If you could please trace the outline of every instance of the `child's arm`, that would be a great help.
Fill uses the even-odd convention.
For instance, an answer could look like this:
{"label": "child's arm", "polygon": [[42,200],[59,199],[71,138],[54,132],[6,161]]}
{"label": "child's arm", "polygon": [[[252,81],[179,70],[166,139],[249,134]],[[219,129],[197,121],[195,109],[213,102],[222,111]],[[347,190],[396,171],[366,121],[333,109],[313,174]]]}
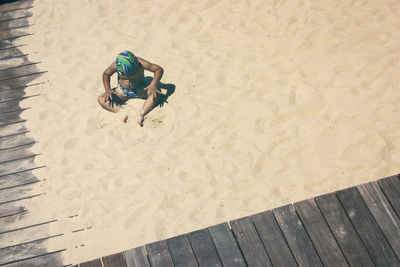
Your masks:
{"label": "child's arm", "polygon": [[158,65],[149,62],[143,59],[139,58],[138,59],[139,61],[145,70],[155,73],[151,83],[143,90],[147,90],[148,97],[149,96],[153,96],[151,97],[155,98],[157,93],[161,93],[157,86],[160,81],[162,77],[164,72],[163,68]]}
{"label": "child's arm", "polygon": [[103,83],[105,90],[105,102],[107,102],[107,100],[111,101],[113,92],[111,89],[110,80],[110,78],[116,71],[117,73],[116,64],[114,61],[103,73],[103,78],[102,76]]}

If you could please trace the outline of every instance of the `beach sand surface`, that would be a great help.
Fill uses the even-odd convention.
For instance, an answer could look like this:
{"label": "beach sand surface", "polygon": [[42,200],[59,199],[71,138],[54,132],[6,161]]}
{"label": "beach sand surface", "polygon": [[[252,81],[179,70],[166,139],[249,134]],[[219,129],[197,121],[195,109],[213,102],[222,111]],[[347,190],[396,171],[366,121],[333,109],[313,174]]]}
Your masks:
{"label": "beach sand surface", "polygon": [[[41,155],[36,158],[36,164],[47,166],[34,172],[43,182],[34,189],[47,195],[32,201],[32,214],[59,220],[50,229],[50,233],[64,233],[61,237],[49,241],[49,248],[63,245],[68,249],[63,254],[65,263],[76,263],[118,252],[237,218],[398,173],[400,164],[400,34],[400,1],[388,0],[384,2],[368,0],[342,1],[261,1],[216,0],[193,1],[185,0],[117,1],[35,0],[30,30],[35,34],[19,40],[28,45],[21,48],[32,61],[40,61],[39,69],[49,71],[36,81],[44,84],[26,88],[27,95],[42,94],[22,101],[22,107],[33,107],[22,114],[33,138],[39,142],[32,149]],[[96,98],[103,92],[102,73],[122,50],[130,50],[140,57],[162,66],[165,71],[162,82],[176,87],[162,107],[155,108],[146,118],[143,129],[136,124],[136,117],[144,100],[132,99],[123,108],[129,116],[127,124],[122,123],[123,113],[113,114],[101,109]],[[114,76],[111,85],[116,86],[117,82]]]}

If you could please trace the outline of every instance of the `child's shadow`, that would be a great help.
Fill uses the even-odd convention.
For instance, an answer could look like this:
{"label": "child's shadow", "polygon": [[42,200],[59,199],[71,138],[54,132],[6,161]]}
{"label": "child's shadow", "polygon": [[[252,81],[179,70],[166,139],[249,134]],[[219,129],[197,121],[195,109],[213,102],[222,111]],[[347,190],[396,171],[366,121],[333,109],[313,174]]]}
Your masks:
{"label": "child's shadow", "polygon": [[[157,87],[160,89],[164,89],[168,92],[164,93],[166,94],[162,93],[160,95],[160,96],[157,106],[161,107],[166,103],[168,103],[168,99],[175,91],[176,86],[173,84],[167,84],[159,82]],[[154,77],[146,76],[144,82],[145,80],[145,84],[150,84],[153,78]]]}

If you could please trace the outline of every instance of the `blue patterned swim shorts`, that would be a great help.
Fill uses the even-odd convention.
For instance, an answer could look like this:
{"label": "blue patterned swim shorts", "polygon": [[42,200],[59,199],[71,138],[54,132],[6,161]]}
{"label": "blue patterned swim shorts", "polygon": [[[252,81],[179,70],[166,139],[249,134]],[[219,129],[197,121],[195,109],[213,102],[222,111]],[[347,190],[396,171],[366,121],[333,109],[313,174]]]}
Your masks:
{"label": "blue patterned swim shorts", "polygon": [[136,90],[134,89],[128,89],[124,88],[119,84],[118,83],[118,88],[122,91],[123,95],[129,98],[136,98],[138,97],[136,93]]}

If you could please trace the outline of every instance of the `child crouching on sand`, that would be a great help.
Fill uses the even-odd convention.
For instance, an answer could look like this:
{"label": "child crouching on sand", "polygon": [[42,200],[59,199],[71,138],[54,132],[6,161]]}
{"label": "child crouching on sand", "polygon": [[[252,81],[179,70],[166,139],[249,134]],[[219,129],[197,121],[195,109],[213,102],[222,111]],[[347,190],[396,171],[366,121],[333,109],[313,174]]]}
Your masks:
{"label": "child crouching on sand", "polygon": [[[159,100],[159,95],[161,92],[158,86],[164,71],[160,66],[151,63],[141,58],[137,57],[129,51],[124,51],[119,54],[116,59],[103,73],[103,84],[106,91],[98,97],[99,104],[105,109],[112,112],[120,112],[120,104],[132,98],[137,98],[146,99],[138,115],[137,120],[138,124],[142,127],[143,126],[144,116],[149,113]],[[118,71],[118,87],[111,89],[110,82],[110,77]],[[146,70],[154,73],[154,76],[150,83],[146,82],[144,75],[144,70]],[[127,116],[126,115],[123,122],[127,122]]]}

